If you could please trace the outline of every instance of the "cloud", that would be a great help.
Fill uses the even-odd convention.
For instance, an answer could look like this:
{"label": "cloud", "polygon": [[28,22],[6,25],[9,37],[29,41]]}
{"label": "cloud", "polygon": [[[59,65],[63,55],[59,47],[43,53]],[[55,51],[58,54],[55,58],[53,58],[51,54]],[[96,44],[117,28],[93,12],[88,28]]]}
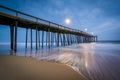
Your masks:
{"label": "cloud", "polygon": [[114,31],[114,29],[118,29],[119,30],[120,29],[120,25],[119,20],[113,18],[111,19],[107,18],[109,19],[105,20],[101,23],[92,29],[97,33],[101,33],[106,31],[110,32],[108,31],[112,30]]}

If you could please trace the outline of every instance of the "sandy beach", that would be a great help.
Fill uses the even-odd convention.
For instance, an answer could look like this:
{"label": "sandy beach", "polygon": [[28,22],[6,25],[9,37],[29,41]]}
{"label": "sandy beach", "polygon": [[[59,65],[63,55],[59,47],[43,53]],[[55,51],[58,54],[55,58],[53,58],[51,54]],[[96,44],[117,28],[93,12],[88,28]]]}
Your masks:
{"label": "sandy beach", "polygon": [[47,62],[38,60],[33,58],[27,57],[14,56],[4,55],[0,55],[0,80],[86,80],[85,78],[76,72],[71,68],[68,66],[64,64],[60,64],[52,62]]}

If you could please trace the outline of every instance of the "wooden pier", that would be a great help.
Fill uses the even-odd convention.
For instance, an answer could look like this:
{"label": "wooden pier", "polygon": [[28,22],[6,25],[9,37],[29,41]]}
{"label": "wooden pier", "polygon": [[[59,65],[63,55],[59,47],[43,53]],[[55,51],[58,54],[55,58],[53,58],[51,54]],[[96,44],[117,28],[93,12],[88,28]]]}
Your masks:
{"label": "wooden pier", "polygon": [[[30,41],[31,51],[33,47],[33,35],[32,30],[35,30],[36,32],[36,49],[37,51],[39,46],[40,47],[44,48],[44,43],[46,43],[46,45],[49,49],[50,48],[54,45],[58,46],[56,47],[62,46],[66,46],[68,45],[88,42],[93,42],[97,41],[97,36],[92,35],[82,31],[70,28],[53,22],[36,17],[19,11],[12,9],[9,8],[4,6],[0,6],[0,24],[2,25],[6,25],[10,27],[10,33],[11,43],[10,41],[11,46],[11,50],[15,52],[17,51],[17,37],[18,37],[17,35],[18,27],[24,28],[26,29],[26,33],[25,36],[26,34],[25,48],[27,48],[28,44],[27,46],[28,40],[28,31],[30,31]],[[41,35],[40,37],[40,33],[41,31]],[[40,41],[41,39],[41,43]],[[9,13],[10,12],[12,13]]]}

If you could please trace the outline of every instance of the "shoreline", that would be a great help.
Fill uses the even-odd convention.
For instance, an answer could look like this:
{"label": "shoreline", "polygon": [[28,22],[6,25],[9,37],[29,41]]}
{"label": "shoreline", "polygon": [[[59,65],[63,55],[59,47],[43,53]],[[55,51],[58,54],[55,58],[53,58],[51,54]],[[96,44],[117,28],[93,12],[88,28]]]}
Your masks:
{"label": "shoreline", "polygon": [[70,67],[64,64],[62,64],[54,62],[50,62],[38,60],[34,58],[30,57],[19,56],[7,55],[0,55],[0,79],[3,80],[29,80],[27,79],[32,80],[86,80],[86,78],[85,78],[77,72],[75,71]]}

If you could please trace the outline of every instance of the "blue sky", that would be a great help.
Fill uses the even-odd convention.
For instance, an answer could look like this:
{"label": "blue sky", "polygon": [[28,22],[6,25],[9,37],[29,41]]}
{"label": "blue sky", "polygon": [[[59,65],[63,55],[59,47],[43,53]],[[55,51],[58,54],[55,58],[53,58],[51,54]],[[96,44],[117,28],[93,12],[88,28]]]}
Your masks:
{"label": "blue sky", "polygon": [[[60,24],[73,28],[83,30],[83,32],[86,27],[88,29],[88,33],[94,32],[95,35],[98,35],[100,41],[101,40],[120,40],[120,0],[0,0],[0,5],[2,5],[18,10],[35,16]],[[9,27],[1,25],[0,26],[0,33],[1,39],[0,37],[0,42],[5,42],[9,41]],[[23,41],[22,38],[25,33],[25,30],[21,29],[19,29],[18,34],[20,39],[18,40]],[[66,25],[65,22],[66,17],[71,19],[71,23],[70,25]],[[24,33],[21,33],[22,32]]]}

